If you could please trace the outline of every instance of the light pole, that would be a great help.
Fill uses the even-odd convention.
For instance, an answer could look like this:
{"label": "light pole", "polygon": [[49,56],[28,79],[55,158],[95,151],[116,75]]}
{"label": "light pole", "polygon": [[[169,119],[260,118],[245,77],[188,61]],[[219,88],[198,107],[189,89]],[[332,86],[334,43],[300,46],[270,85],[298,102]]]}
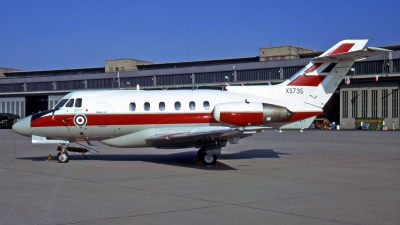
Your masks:
{"label": "light pole", "polygon": [[119,72],[119,68],[116,68],[117,72],[117,80],[118,86],[116,87],[120,88],[120,81]]}

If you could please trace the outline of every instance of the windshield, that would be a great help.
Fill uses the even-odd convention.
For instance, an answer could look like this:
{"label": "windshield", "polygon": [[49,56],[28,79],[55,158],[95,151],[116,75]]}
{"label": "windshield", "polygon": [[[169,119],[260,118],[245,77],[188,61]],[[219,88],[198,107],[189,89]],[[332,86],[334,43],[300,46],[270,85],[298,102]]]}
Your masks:
{"label": "windshield", "polygon": [[61,108],[63,105],[64,107],[64,104],[69,100],[67,99],[63,99],[59,101],[53,108],[53,109],[57,110]]}

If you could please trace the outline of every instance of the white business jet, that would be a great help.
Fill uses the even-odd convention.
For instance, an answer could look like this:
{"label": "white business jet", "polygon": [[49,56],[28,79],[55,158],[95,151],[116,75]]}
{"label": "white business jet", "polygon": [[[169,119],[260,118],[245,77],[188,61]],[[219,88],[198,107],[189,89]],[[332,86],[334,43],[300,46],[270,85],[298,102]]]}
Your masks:
{"label": "white business jet", "polygon": [[318,57],[312,59],[310,63],[286,81],[276,85],[238,86],[226,86],[224,90],[205,89],[201,90],[97,90],[75,91],[64,96],[60,102],[50,110],[28,116],[15,124],[13,130],[22,135],[32,137],[32,143],[49,143],[58,144],[59,148],[58,158],[59,162],[68,162],[70,152],[88,152],[86,148],[69,147],[70,142],[85,141],[91,146],[91,141],[99,141],[109,146],[129,148],[141,147],[153,147],[162,149],[186,148],[191,147],[198,148],[197,156],[205,164],[214,164],[223,147],[228,144],[237,144],[240,138],[246,137],[269,128],[279,128],[287,124],[306,119],[321,114],[324,106],[343,79],[355,61],[371,56],[385,53],[390,50],[370,47],[364,48],[368,40],[343,40],[335,45]]}

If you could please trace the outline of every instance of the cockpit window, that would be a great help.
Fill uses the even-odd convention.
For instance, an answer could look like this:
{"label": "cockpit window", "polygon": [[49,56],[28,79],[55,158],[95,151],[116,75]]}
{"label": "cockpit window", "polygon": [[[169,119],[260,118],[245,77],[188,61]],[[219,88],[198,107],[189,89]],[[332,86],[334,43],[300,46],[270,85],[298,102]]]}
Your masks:
{"label": "cockpit window", "polygon": [[77,98],[75,102],[75,106],[76,108],[80,108],[82,105],[82,99],[81,98]]}
{"label": "cockpit window", "polygon": [[64,104],[69,100],[67,99],[63,99],[61,100],[55,105],[53,109],[57,110],[63,106],[64,106]]}
{"label": "cockpit window", "polygon": [[74,99],[70,99],[65,106],[66,107],[73,107],[74,103]]}

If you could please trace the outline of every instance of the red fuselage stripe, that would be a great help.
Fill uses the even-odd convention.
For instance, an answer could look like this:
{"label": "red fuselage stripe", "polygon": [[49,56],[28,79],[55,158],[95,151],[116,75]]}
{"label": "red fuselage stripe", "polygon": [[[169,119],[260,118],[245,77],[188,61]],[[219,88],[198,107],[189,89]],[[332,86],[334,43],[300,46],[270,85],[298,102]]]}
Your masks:
{"label": "red fuselage stripe", "polygon": [[[161,124],[179,124],[202,123],[217,123],[217,122],[210,113],[191,113],[169,114],[164,114],[158,113],[156,114],[85,114],[87,121],[86,126],[113,125],[138,125]],[[31,121],[31,127],[38,127],[61,126],[75,126],[73,119],[74,115],[55,115],[53,119],[52,116],[41,117]]]}
{"label": "red fuselage stripe", "polygon": [[[201,124],[218,123],[211,113],[195,113],[165,114],[157,113],[155,114],[85,114],[87,121],[86,126],[99,126],[104,125],[108,126],[115,125],[146,125],[179,124]],[[31,127],[45,127],[68,126],[76,126],[73,121],[74,115],[55,115],[54,117],[50,116],[40,117],[32,121],[31,122]],[[323,112],[297,112],[288,118],[278,122],[293,122],[313,116],[321,114]],[[261,118],[251,118],[247,117],[236,117],[239,119],[233,124],[240,125],[247,125],[253,122],[257,123]],[[229,121],[234,122],[235,115],[231,114]]]}

